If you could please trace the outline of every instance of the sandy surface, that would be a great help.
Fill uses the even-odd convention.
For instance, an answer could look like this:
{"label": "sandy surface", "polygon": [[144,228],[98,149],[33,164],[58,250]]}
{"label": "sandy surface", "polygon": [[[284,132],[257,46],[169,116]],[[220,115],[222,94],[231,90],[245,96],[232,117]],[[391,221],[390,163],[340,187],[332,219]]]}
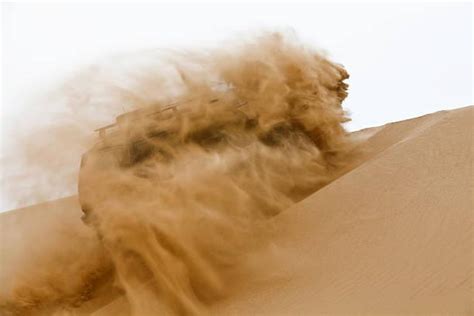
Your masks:
{"label": "sandy surface", "polygon": [[[369,137],[362,145],[364,152],[354,169],[274,219],[275,229],[274,247],[277,253],[274,271],[260,278],[242,278],[234,295],[212,306],[210,314],[219,315],[407,314],[433,314],[470,315],[474,313],[473,270],[473,152],[473,106],[453,111],[436,113],[418,118],[358,132],[361,137]],[[32,242],[38,242],[35,247],[41,247],[42,236],[54,237],[54,226],[57,221],[68,221],[70,229],[84,230],[76,197],[61,200],[0,214],[2,275],[6,275],[15,257],[30,251]],[[115,294],[97,299],[79,310],[76,314],[111,315],[127,315],[129,309],[125,300]]]}

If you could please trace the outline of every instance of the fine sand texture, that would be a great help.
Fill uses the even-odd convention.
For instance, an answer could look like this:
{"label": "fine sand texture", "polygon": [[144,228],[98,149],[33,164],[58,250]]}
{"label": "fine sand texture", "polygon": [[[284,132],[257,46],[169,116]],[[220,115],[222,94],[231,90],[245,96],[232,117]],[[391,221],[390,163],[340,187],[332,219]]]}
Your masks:
{"label": "fine sand texture", "polygon": [[[267,272],[260,277],[241,277],[237,283],[235,293],[211,306],[210,313],[214,315],[411,315],[473,315],[474,309],[473,272],[474,268],[473,227],[473,106],[451,111],[444,111],[355,133],[363,140],[361,147],[362,152],[353,168],[328,185],[274,218],[273,250]],[[38,251],[45,244],[65,234],[56,227],[65,223],[72,235],[89,238],[90,233],[80,219],[81,213],[76,197],[72,197],[0,214],[0,257],[2,264],[2,279],[15,272],[15,260],[26,253]],[[128,303],[118,291],[102,291],[100,295],[72,313],[78,315],[129,315]]]}

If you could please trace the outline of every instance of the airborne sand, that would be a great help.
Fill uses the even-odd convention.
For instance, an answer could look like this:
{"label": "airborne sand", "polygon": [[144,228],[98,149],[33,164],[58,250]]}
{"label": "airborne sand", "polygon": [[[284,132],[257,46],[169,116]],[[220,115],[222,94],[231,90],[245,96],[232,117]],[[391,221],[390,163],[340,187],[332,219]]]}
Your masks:
{"label": "airborne sand", "polygon": [[[359,132],[360,137],[369,136],[368,140],[360,146],[365,150],[354,169],[275,218],[274,244],[275,252],[271,257],[280,259],[271,265],[272,273],[263,273],[261,278],[242,278],[234,294],[211,307],[211,313],[217,315],[310,315],[326,313],[331,314],[442,314],[469,315],[473,313],[473,214],[472,139],[473,106],[448,112],[440,112]],[[1,251],[2,269],[9,268],[16,255],[30,251],[32,244],[41,247],[42,236],[50,235],[56,222],[69,222],[69,230],[78,232],[86,239],[89,234],[79,219],[80,211],[75,197],[6,213],[1,215]],[[74,312],[78,314],[109,315],[127,315],[128,307],[126,301],[117,293],[106,293]]]}
{"label": "airborne sand", "polygon": [[[58,132],[69,127],[71,121],[84,127],[95,121],[98,112],[111,110],[125,103],[135,110],[117,117],[116,123],[96,138],[94,147],[83,155],[78,180],[78,195],[85,222],[91,229],[75,232],[69,222],[60,226],[66,236],[48,234],[41,241],[52,239],[50,248],[30,246],[40,250],[38,254],[9,264],[14,267],[0,305],[17,314],[41,310],[47,312],[58,307],[77,306],[89,300],[101,287],[110,288],[116,283],[125,294],[135,315],[162,314],[202,314],[211,305],[236,291],[238,281],[251,275],[260,277],[271,261],[271,234],[274,225],[269,219],[324,186],[345,171],[357,153],[355,140],[342,125],[350,119],[341,104],[347,95],[347,70],[290,35],[271,33],[210,52],[169,56],[170,71],[165,71],[153,62],[125,74],[126,81],[112,74],[119,82],[108,86],[79,76],[60,89],[64,95],[64,106],[72,111],[47,128],[46,141],[54,140],[61,152],[45,150],[41,142],[28,142],[22,157],[28,161],[22,166],[47,170],[45,185],[39,185],[29,192],[51,187],[48,177],[67,170],[72,164],[63,164],[64,169],[51,162],[64,155],[74,158],[82,128],[71,134]],[[35,133],[35,140],[44,138]]]}

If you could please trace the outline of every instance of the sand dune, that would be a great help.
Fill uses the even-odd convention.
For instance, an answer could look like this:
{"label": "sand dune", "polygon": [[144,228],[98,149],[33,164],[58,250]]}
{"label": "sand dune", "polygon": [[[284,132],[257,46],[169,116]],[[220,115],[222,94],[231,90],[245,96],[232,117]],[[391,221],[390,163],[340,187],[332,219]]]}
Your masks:
{"label": "sand dune", "polygon": [[[380,153],[359,167],[294,207],[293,211],[282,214],[275,220],[279,228],[276,244],[289,250],[283,264],[288,266],[289,276],[282,280],[270,280],[259,287],[252,287],[243,295],[217,307],[217,314],[313,315],[317,313],[424,314],[472,314],[474,293],[472,287],[473,260],[472,225],[472,113],[472,107],[448,113],[443,113],[387,126],[371,138],[372,147]],[[402,136],[395,142],[390,142],[396,135]]]}
{"label": "sand dune", "polygon": [[[272,271],[259,278],[241,278],[234,295],[212,306],[211,315],[304,315],[327,314],[431,314],[468,315],[474,313],[473,270],[473,207],[472,138],[473,106],[452,111],[441,112],[358,132],[361,138],[369,138],[361,145],[363,152],[354,168],[316,193],[274,218],[275,232]],[[80,220],[80,211],[75,197],[65,199],[5,213],[0,216],[1,242],[2,278],[16,258],[31,251],[31,244],[41,247],[42,235],[54,240],[55,223],[67,221],[69,229],[85,236],[89,233]],[[108,293],[77,310],[75,314],[112,315],[128,315],[127,301],[115,294]]]}

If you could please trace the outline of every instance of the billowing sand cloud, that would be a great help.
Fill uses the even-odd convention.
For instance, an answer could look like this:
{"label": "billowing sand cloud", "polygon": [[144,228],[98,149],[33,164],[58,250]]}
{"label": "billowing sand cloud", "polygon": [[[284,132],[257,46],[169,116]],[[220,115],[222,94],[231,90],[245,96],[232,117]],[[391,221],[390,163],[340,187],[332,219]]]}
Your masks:
{"label": "billowing sand cloud", "polygon": [[[21,311],[85,302],[101,284],[115,282],[124,291],[135,315],[157,313],[200,314],[212,303],[231,294],[234,289],[231,285],[239,275],[253,273],[264,268],[254,256],[267,251],[272,229],[271,218],[337,177],[347,166],[354,148],[353,141],[341,125],[348,120],[341,106],[348,86],[343,82],[348,76],[344,69],[292,39],[279,34],[271,34],[235,47],[204,55],[180,55],[172,60],[176,84],[166,90],[158,80],[144,80],[133,88],[109,90],[120,102],[134,101],[135,111],[117,118],[117,123],[102,134],[96,146],[83,157],[79,181],[79,196],[86,223],[94,230],[99,241],[89,236],[85,255],[78,254],[73,244],[55,245],[57,255],[48,253],[40,262],[45,271],[37,271],[35,267],[23,270],[25,275],[14,282],[7,305],[12,311]],[[169,106],[170,90],[174,91],[174,104]],[[146,74],[152,73],[160,69],[147,69]],[[59,269],[67,263],[68,269]]]}

